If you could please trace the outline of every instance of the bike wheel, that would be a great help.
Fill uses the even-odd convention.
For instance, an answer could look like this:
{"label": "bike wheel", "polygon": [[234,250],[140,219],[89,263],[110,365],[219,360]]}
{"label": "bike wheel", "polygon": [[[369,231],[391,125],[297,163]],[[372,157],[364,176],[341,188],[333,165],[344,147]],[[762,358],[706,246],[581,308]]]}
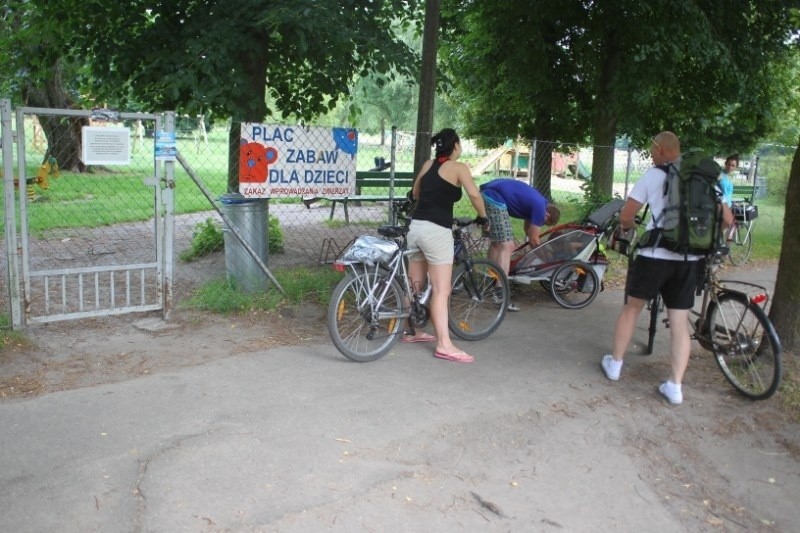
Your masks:
{"label": "bike wheel", "polygon": [[662,305],[660,294],[657,294],[654,299],[649,302],[650,308],[650,317],[648,333],[648,340],[645,352],[645,355],[650,355],[653,353],[654,343],[658,325],[658,318],[661,311],[661,303]]}
{"label": "bike wheel", "polygon": [[557,303],[563,307],[570,309],[580,309],[591,303],[599,293],[600,285],[599,279],[594,269],[590,264],[580,261],[569,261],[559,267],[552,276],[550,282],[550,293]]}
{"label": "bike wheel", "polygon": [[[357,362],[367,362],[376,360],[386,354],[402,333],[403,296],[399,284],[394,280],[384,276],[375,277],[370,272],[345,276],[334,289],[329,305],[327,317],[329,333],[334,344],[339,351],[348,358]],[[388,285],[388,291],[379,308],[375,308],[380,287]]]}
{"label": "bike wheel", "polygon": [[510,299],[509,283],[506,274],[497,266],[487,259],[473,259],[470,267],[468,263],[459,265],[454,272],[451,292],[448,304],[449,310],[448,317],[449,327],[453,334],[462,339],[471,341],[484,339],[496,330],[504,319]]}
{"label": "bike wheel", "polygon": [[727,380],[742,394],[754,400],[766,399],[772,396],[780,384],[782,373],[781,350],[780,341],[771,323],[761,307],[750,302],[744,294],[723,293],[718,300],[709,306],[707,318],[708,324],[707,334],[712,342],[717,363]]}
{"label": "bike wheel", "polygon": [[752,251],[752,231],[748,231],[748,226],[742,223],[737,223],[732,239],[726,242],[729,248],[729,259],[732,264],[738,266],[745,264],[748,260]]}

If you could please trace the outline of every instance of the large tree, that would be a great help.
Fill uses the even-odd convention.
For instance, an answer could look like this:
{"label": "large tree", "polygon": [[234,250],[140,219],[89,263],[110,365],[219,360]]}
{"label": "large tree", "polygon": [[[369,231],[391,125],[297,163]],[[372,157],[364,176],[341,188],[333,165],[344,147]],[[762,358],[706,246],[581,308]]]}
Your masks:
{"label": "large tree", "polygon": [[[229,189],[238,187],[238,151],[240,122],[262,122],[275,112],[307,121],[335,107],[338,98],[347,94],[356,76],[373,73],[388,76],[416,74],[416,56],[397,35],[396,29],[421,22],[418,0],[205,0],[131,0],[127,2],[109,2],[66,0],[12,0],[43,12],[73,46],[74,56],[91,66],[91,94],[125,105],[128,96],[157,110],[172,109],[191,114],[208,113],[233,118],[230,134]],[[266,107],[268,92],[277,109]]]}
{"label": "large tree", "polygon": [[792,163],[786,197],[786,203],[781,252],[773,300],[769,316],[778,331],[785,349],[796,352],[800,351],[800,313],[798,313],[798,299],[800,299],[800,277],[795,274],[797,258],[800,254],[800,234],[797,230],[800,225],[800,140]]}
{"label": "large tree", "polygon": [[[43,11],[35,9],[30,3],[22,0],[12,0],[0,7],[0,94],[32,107],[68,109],[81,106],[77,81],[85,72],[81,64],[68,59],[71,44],[60,32],[60,27]],[[54,157],[61,168],[81,172],[86,168],[80,159],[80,128],[89,122],[84,118],[62,118],[50,116],[40,117],[42,129],[47,139],[48,149],[43,158]]]}
{"label": "large tree", "polygon": [[[787,25],[787,3],[782,0],[677,0],[670,2],[642,2],[638,0],[617,0],[610,2],[511,0],[498,5],[462,0],[445,0],[443,25],[449,30],[444,43],[445,59],[468,119],[469,131],[488,137],[525,137],[544,140],[563,139],[594,144],[593,181],[598,189],[611,194],[613,175],[613,151],[617,138],[625,134],[641,145],[661,128],[678,131],[685,144],[713,148],[744,144],[732,138],[746,136],[750,146],[772,127],[774,117],[769,111],[775,96],[768,65],[785,50],[789,29]],[[549,185],[549,167],[537,151],[537,186]]]}
{"label": "large tree", "polygon": [[[796,260],[800,251],[800,234],[797,230],[800,225],[800,138],[797,138],[798,145],[792,162],[786,196],[781,253],[770,316],[782,340],[784,349],[795,352],[800,352],[800,315],[797,303],[800,298],[800,278],[795,274]],[[790,20],[796,30],[800,30],[800,9],[795,8],[790,11]],[[792,91],[796,98],[800,91],[800,83],[795,77]],[[797,52],[798,42],[796,37],[793,42]],[[800,110],[794,108],[795,118]],[[798,66],[796,60],[792,66]],[[796,73],[796,68],[789,71]]]}

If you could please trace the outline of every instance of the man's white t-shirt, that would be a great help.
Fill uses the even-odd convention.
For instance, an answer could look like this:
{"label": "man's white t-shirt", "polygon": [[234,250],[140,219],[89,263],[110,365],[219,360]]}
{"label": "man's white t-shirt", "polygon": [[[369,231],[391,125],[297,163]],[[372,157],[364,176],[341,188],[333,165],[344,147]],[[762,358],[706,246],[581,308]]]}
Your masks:
{"label": "man's white t-shirt", "polygon": [[[629,194],[630,198],[642,204],[649,204],[651,216],[645,229],[650,230],[655,227],[653,220],[660,216],[665,207],[664,184],[666,177],[666,172],[656,167],[650,167],[634,185]],[[642,256],[651,258],[682,261],[687,260],[694,261],[699,260],[701,256],[673,252],[659,247],[641,248],[639,252]]]}

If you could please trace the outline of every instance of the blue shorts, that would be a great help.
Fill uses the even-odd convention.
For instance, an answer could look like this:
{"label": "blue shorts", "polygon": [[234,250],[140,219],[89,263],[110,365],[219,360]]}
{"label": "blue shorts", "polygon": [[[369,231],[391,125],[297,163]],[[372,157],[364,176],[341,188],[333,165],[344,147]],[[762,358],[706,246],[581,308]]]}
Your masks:
{"label": "blue shorts", "polygon": [[632,272],[628,272],[630,277],[627,281],[627,295],[644,300],[650,300],[660,293],[667,309],[684,310],[693,308],[695,299],[695,292],[698,281],[699,261],[685,261],[656,259],[638,255],[635,260]]}

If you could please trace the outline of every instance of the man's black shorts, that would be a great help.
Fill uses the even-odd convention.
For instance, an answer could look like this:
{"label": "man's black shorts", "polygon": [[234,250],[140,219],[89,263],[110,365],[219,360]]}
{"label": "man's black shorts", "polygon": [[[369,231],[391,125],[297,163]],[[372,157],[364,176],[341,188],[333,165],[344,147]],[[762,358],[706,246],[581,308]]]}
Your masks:
{"label": "man's black shorts", "polygon": [[694,304],[699,261],[680,261],[648,258],[640,255],[636,257],[633,270],[630,274],[632,278],[628,280],[628,295],[639,299],[648,300],[654,298],[659,291],[667,309],[691,309]]}

